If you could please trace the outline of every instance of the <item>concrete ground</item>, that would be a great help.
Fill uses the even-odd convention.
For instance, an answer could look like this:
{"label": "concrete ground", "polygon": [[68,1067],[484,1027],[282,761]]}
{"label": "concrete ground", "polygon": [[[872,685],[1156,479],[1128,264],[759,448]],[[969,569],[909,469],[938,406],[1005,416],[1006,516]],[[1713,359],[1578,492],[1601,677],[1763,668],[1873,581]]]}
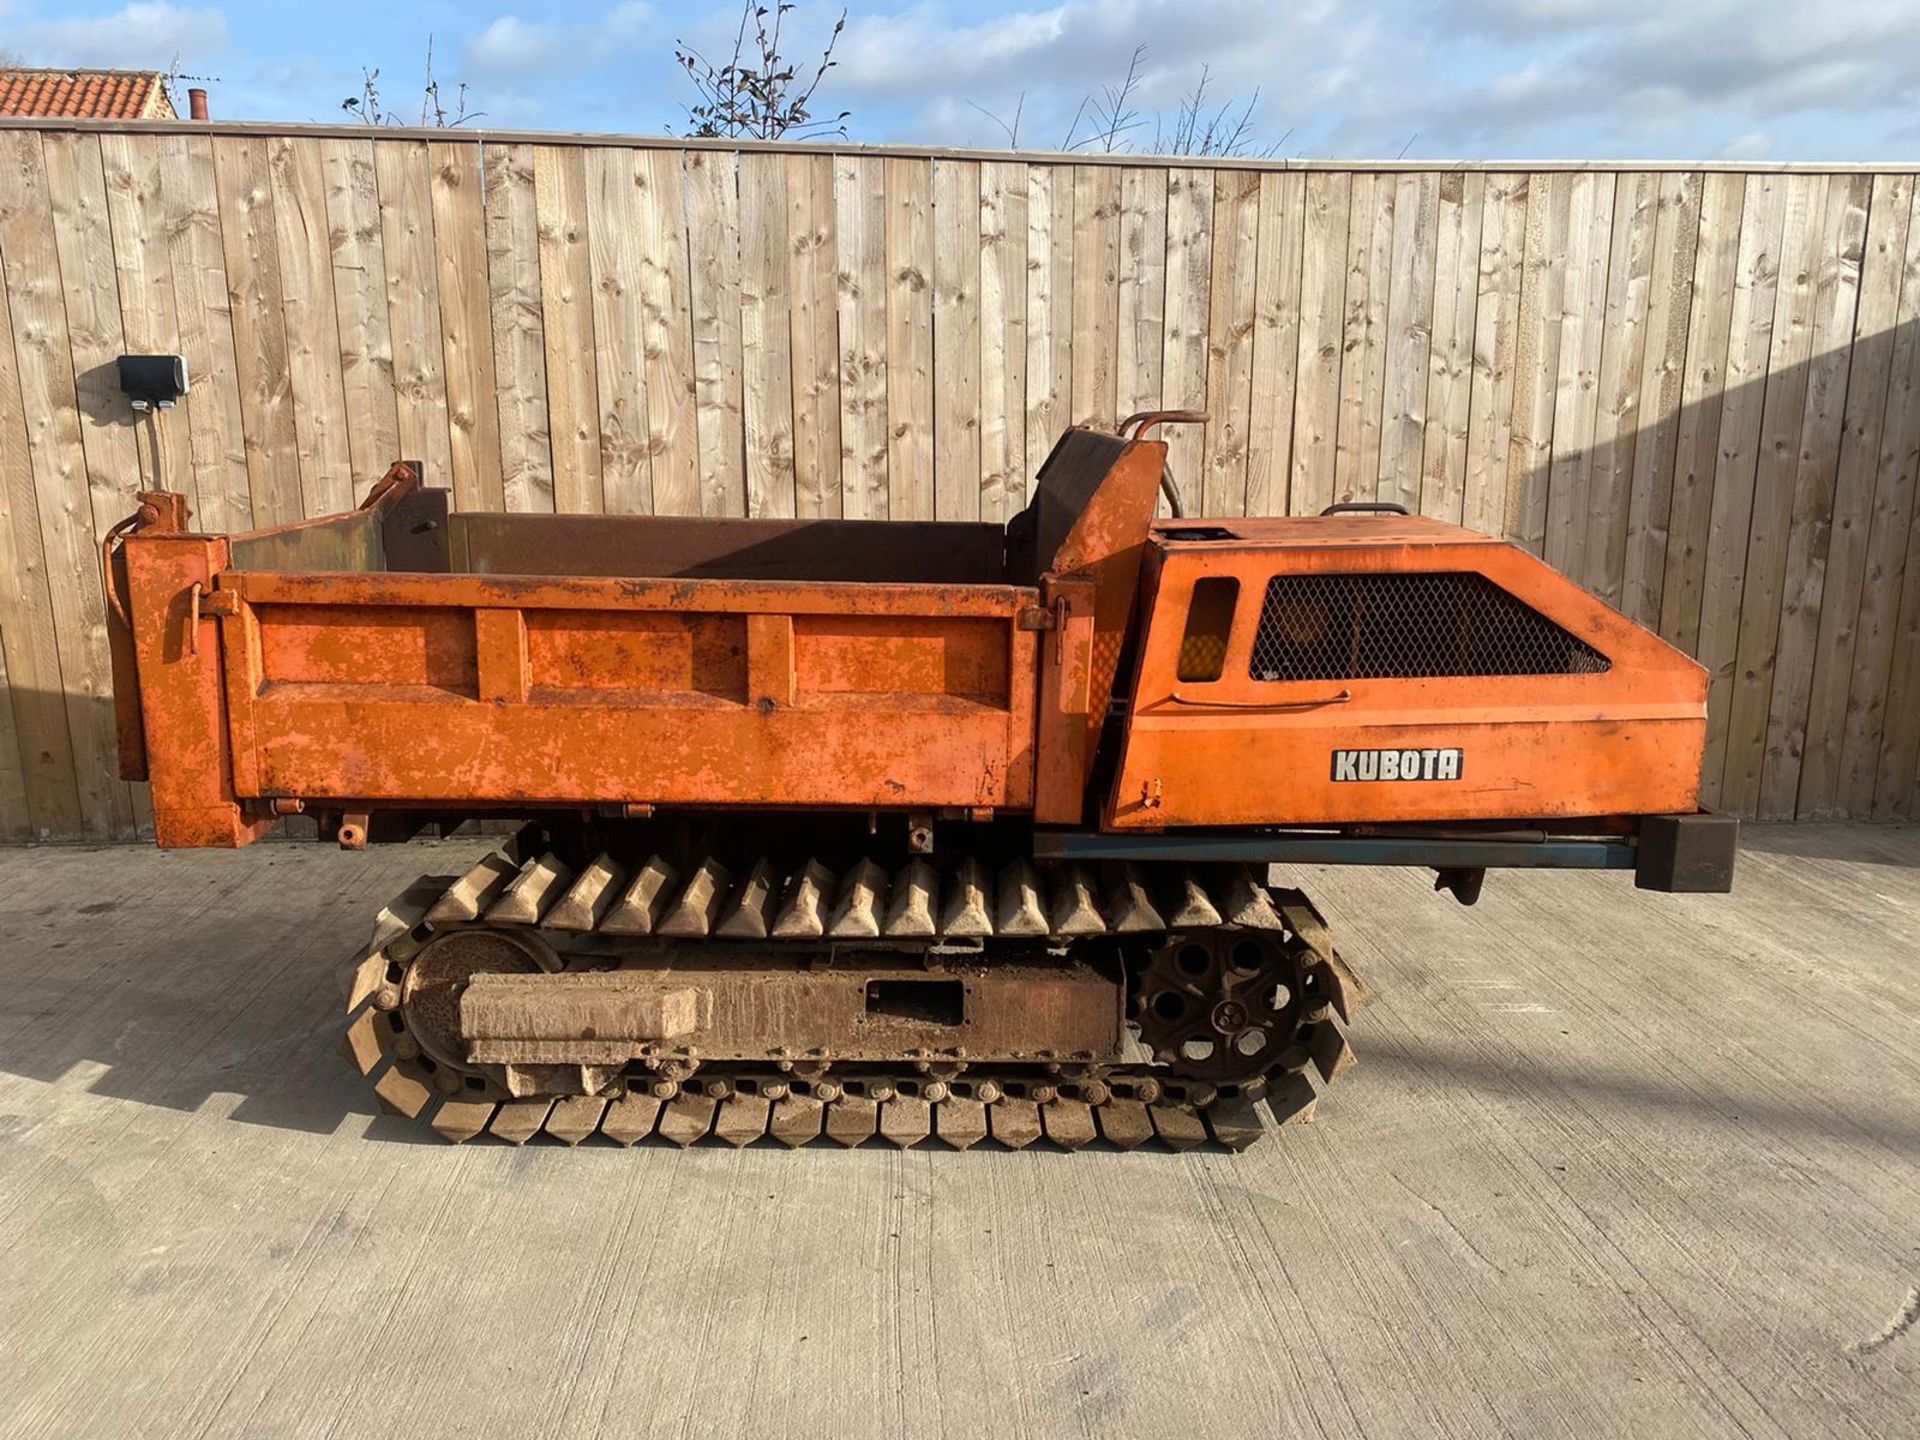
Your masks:
{"label": "concrete ground", "polygon": [[279,844],[230,855],[63,849],[0,851],[0,1435],[1126,1436],[1457,1435],[1896,1436],[1920,1420],[1920,913],[1920,828],[1754,828],[1734,898],[1642,896],[1619,876],[1496,875],[1474,911],[1429,894],[1417,872],[1305,875],[1375,997],[1353,1032],[1363,1061],[1306,1126],[1234,1154],[779,1150],[449,1147],[373,1110],[362,1084],[335,1055],[335,963],[362,937],[370,910],[419,871],[454,869],[471,844],[350,854]]}

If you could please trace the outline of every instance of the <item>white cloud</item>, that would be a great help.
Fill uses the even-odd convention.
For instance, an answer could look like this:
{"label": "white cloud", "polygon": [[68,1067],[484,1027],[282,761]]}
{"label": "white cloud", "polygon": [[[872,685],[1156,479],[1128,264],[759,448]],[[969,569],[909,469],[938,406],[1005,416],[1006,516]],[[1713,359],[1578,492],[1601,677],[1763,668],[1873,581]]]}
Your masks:
{"label": "white cloud", "polygon": [[613,9],[602,25],[608,39],[619,42],[645,41],[659,38],[662,32],[658,15],[653,6],[644,0],[627,0]]}
{"label": "white cloud", "polygon": [[487,28],[468,40],[464,48],[464,61],[468,78],[480,80],[509,80],[553,71],[569,63],[573,56],[564,34],[556,27],[507,15],[494,20]]}
{"label": "white cloud", "polygon": [[[1151,139],[1156,116],[1166,125],[1205,65],[1217,102],[1259,93],[1262,143],[1296,127],[1286,153],[1393,155],[1417,133],[1419,155],[1704,153],[1761,129],[1778,145],[1784,132],[1846,134],[1839,116],[1861,116],[1861,135],[1889,136],[1920,106],[1920,5],[1910,0],[1518,0],[1384,0],[1363,8],[1322,0],[1051,0],[984,17],[962,0],[922,0],[892,14],[854,13],[821,98],[854,109],[856,122],[884,112],[888,129],[873,137],[1003,145],[1005,132],[975,106],[1007,120],[1023,105],[1022,143],[1057,145],[1080,99],[1120,79],[1136,46],[1146,46],[1146,61],[1131,101],[1142,114],[1136,145]],[[817,32],[839,4],[809,0],[792,17]]]}
{"label": "white cloud", "polygon": [[27,21],[0,28],[0,47],[17,54],[31,65],[167,70],[177,56],[188,65],[219,53],[228,41],[227,23],[221,10],[212,7],[184,8],[151,0],[138,0],[111,14],[44,21]]}

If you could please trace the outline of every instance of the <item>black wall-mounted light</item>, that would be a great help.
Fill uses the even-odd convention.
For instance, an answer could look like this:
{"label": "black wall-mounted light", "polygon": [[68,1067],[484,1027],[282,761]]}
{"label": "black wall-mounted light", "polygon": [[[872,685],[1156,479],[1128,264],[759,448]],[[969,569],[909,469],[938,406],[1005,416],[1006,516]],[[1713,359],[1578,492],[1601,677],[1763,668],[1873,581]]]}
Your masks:
{"label": "black wall-mounted light", "polygon": [[121,355],[117,361],[120,387],[135,411],[169,410],[188,393],[189,385],[186,363],[180,355]]}

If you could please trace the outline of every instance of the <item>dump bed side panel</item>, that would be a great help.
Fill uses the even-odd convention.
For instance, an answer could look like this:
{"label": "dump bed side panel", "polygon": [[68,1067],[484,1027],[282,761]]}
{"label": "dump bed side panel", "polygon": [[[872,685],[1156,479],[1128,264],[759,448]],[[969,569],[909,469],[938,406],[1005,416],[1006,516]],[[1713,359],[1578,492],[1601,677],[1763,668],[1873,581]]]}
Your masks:
{"label": "dump bed side panel", "polygon": [[225,573],[217,581],[234,610],[222,625],[235,787],[239,795],[467,804],[568,802],[885,808],[956,806],[1023,808],[1031,804],[1034,639],[1016,620],[1038,597],[1023,587],[353,574]]}

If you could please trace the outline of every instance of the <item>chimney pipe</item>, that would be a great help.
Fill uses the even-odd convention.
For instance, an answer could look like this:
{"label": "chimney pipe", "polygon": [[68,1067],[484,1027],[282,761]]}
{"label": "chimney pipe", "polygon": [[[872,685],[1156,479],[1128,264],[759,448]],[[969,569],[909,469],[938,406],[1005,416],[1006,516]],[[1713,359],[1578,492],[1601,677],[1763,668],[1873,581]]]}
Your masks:
{"label": "chimney pipe", "polygon": [[206,89],[193,88],[188,91],[190,118],[195,121],[209,121],[209,116]]}

